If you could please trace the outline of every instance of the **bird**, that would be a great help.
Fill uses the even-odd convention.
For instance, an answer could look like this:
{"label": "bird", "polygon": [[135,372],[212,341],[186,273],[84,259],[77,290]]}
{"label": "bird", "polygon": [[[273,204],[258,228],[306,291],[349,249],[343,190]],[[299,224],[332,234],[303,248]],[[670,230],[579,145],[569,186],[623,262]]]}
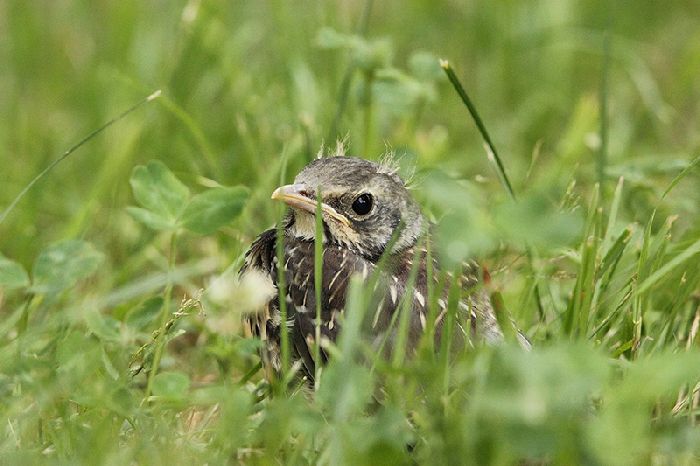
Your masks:
{"label": "bird", "polygon": [[[466,262],[457,278],[446,270],[435,301],[437,307],[430,313],[428,282],[431,277],[436,287],[443,267],[437,256],[428,253],[429,245],[425,239],[433,226],[423,214],[394,163],[373,161],[341,154],[316,158],[299,172],[292,183],[276,188],[270,198],[288,204],[288,211],[279,225],[260,234],[247,251],[240,275],[255,274],[271,289],[270,297],[262,310],[247,319],[247,333],[263,340],[262,358],[265,369],[272,374],[279,374],[281,367],[281,333],[287,330],[291,360],[308,381],[312,381],[318,364],[326,364],[328,357],[325,351],[314,351],[316,323],[315,260],[316,214],[319,200],[322,220],[321,319],[319,325],[321,338],[335,343],[341,333],[349,285],[353,275],[368,283],[377,275],[374,285],[378,298],[367,328],[376,342],[389,333],[388,341],[393,343],[396,330],[396,316],[404,299],[409,301],[408,334],[405,349],[387,347],[385,351],[415,352],[430,319],[436,342],[440,341],[447,324],[449,283],[455,282],[460,289],[453,335],[460,335],[463,341],[496,344],[504,340],[504,333],[487,291],[483,288],[480,268],[475,261]],[[283,264],[278,263],[278,226],[281,230]],[[280,307],[281,295],[287,304],[286,322],[282,322]],[[517,330],[518,339],[524,347],[529,348],[529,341]],[[279,289],[279,267],[283,267],[284,289]],[[429,260],[432,266],[432,273],[427,272]]]}

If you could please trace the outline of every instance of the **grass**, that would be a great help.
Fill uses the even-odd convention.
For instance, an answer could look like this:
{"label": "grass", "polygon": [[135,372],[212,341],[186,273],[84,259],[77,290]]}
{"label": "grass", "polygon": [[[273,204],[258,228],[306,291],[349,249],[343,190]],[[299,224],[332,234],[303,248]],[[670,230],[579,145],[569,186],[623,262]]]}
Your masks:
{"label": "grass", "polygon": [[[174,2],[166,6],[135,1],[89,4],[74,2],[39,4],[7,0],[0,9],[0,209],[0,411],[4,414],[0,450],[2,464],[170,464],[273,463],[694,464],[700,462],[698,415],[700,300],[699,160],[697,63],[700,53],[698,7],[691,1],[671,5],[622,1],[612,6],[574,1],[451,3],[440,8],[420,2],[283,3]],[[439,237],[429,252],[451,265],[474,256],[491,272],[490,292],[534,343],[531,353],[514,343],[453,353],[426,338],[415,358],[396,352],[389,361],[371,352],[362,331],[363,318],[372,308],[372,288],[353,285],[342,338],[323,350],[332,355],[313,396],[293,385],[266,386],[257,356],[259,343],[243,334],[240,316],[260,301],[260,286],[236,280],[243,253],[258,234],[282,216],[268,196],[338,136],[347,138],[350,152],[377,160],[388,144],[399,155],[402,173],[416,172],[413,192],[430,217],[439,221]],[[163,95],[88,139],[75,151],[68,148],[157,88]],[[482,124],[478,129],[440,67],[438,57],[447,58]],[[482,133],[488,134],[500,173],[484,152]],[[401,312],[394,323],[402,336],[406,323]],[[505,171],[518,202],[503,187]],[[454,319],[454,288],[447,318]],[[428,293],[433,314],[438,296]]]}

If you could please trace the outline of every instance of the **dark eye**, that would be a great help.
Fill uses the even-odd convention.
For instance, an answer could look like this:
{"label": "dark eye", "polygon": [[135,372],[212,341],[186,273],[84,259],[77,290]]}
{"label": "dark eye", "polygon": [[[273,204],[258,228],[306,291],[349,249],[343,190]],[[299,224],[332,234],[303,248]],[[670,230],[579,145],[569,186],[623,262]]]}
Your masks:
{"label": "dark eye", "polygon": [[355,213],[359,215],[365,215],[369,213],[372,207],[373,200],[372,195],[367,193],[362,193],[353,201],[352,208]]}

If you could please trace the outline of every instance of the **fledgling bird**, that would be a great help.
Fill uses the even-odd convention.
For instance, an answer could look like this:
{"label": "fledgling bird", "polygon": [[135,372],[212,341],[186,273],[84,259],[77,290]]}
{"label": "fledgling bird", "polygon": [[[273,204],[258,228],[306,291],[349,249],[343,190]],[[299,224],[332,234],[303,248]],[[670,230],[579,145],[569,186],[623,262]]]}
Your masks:
{"label": "fledgling bird", "polygon": [[[272,199],[285,202],[290,208],[284,220],[284,264],[286,281],[287,324],[292,361],[299,361],[303,374],[311,381],[315,372],[314,345],[316,306],[314,270],[317,194],[320,189],[323,230],[321,336],[333,342],[337,339],[346,302],[346,292],[352,276],[357,274],[367,281],[377,270],[378,260],[386,254],[378,283],[380,298],[375,311],[369,310],[373,337],[396,331],[391,318],[399,309],[401,299],[410,299],[409,331],[406,351],[414,352],[432,314],[436,341],[442,337],[448,306],[448,285],[438,293],[437,308],[430,314],[428,304],[427,251],[422,237],[431,227],[393,166],[347,156],[331,156],[315,159],[297,175],[293,184],[279,187],[272,193]],[[241,273],[259,272],[275,290],[264,311],[249,319],[250,331],[265,342],[263,363],[277,372],[280,368],[280,338],[282,327],[279,305],[278,264],[276,253],[276,229],[269,229],[259,236],[248,251]],[[504,338],[487,292],[480,286],[478,266],[472,262],[464,265],[458,284],[462,291],[457,308],[456,333],[466,341],[479,340],[494,344]],[[433,257],[433,276],[436,283],[441,269],[439,261]],[[412,288],[408,282],[414,261],[419,261]],[[521,344],[529,346],[527,340],[518,332]],[[326,355],[323,351],[321,357],[325,363]]]}

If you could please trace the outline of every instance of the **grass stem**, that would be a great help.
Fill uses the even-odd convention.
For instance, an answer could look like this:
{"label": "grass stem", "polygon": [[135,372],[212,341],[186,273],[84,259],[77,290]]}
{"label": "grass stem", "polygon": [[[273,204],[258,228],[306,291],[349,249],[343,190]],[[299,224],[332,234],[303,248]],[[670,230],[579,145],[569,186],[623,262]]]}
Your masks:
{"label": "grass stem", "polygon": [[320,382],[321,366],[321,322],[322,300],[322,283],[323,255],[323,228],[322,205],[322,194],[319,186],[317,189],[317,202],[315,216],[314,267],[315,314],[314,353],[314,387],[317,391]]}
{"label": "grass stem", "polygon": [[98,128],[94,130],[74,145],[67,150],[59,157],[52,162],[30,181],[14,199],[10,204],[0,215],[0,225],[10,213],[33,186],[45,176],[54,168],[79,148],[86,143],[114,124],[122,119],[143,105],[157,98],[161,95],[161,91],[158,90],[153,93],[132,106],[115,117],[111,119]]}
{"label": "grass stem", "polygon": [[[279,221],[276,231],[276,254],[278,267],[277,268],[277,284],[279,299],[280,320],[282,323],[280,331],[281,361],[281,380],[286,380],[290,360],[289,341],[288,327],[286,323],[288,319],[288,312],[286,296],[287,289],[286,280],[285,255],[285,246],[284,221]],[[282,390],[287,389],[283,385]]]}
{"label": "grass stem", "polygon": [[600,146],[597,155],[596,172],[597,170],[597,180],[601,187],[601,197],[605,199],[605,172],[608,156],[609,124],[609,112],[608,108],[609,94],[610,51],[610,32],[608,29],[603,36],[603,61],[601,69],[599,98],[600,114]]}
{"label": "grass stem", "polygon": [[153,383],[159,368],[166,341],[166,326],[170,313],[170,304],[173,286],[172,273],[174,269],[176,240],[177,233],[173,232],[170,237],[168,259],[168,277],[165,289],[163,305],[161,311],[158,339],[154,354],[152,366],[148,375],[147,384],[144,400],[145,402],[152,395]]}
{"label": "grass stem", "polygon": [[[506,172],[505,167],[475,106],[462,85],[454,71],[447,60],[441,60],[440,64],[454,88],[467,108],[483,139],[488,157],[495,167],[500,180],[504,188],[512,200],[516,201],[516,196],[514,190]],[[534,253],[530,245],[526,245],[527,258],[530,270],[534,279],[534,294],[540,319],[544,318],[544,307],[541,300],[541,294],[534,265]]]}
{"label": "grass stem", "polygon": [[470,98],[447,60],[441,60],[440,64],[454,88],[467,108],[475,123],[486,145],[489,158],[494,162],[501,180],[506,190],[512,199],[515,199],[515,194],[500,157],[482,120],[475,106]]}

